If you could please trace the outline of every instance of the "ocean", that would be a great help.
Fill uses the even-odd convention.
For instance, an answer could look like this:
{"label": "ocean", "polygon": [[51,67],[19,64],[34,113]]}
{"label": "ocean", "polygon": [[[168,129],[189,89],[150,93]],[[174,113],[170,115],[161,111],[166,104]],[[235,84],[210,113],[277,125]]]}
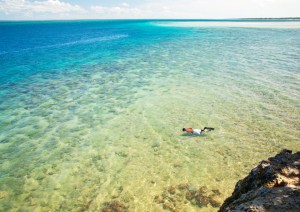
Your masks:
{"label": "ocean", "polygon": [[[200,21],[160,20],[92,20],[80,21],[0,22],[0,211],[107,211],[113,207],[125,211],[160,211],[167,210],[190,211],[217,211],[219,206],[232,192],[237,181],[245,177],[258,162],[274,155],[284,148],[299,152],[300,127],[300,21],[228,20],[219,21],[205,20]],[[215,127],[214,131],[198,136],[182,133],[182,127]]]}

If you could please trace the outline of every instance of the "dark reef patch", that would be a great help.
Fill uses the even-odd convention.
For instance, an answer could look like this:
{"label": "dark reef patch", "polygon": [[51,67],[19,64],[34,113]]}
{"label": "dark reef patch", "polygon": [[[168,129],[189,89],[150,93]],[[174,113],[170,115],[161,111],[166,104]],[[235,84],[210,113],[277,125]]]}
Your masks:
{"label": "dark reef patch", "polygon": [[186,182],[175,185],[171,185],[165,188],[165,189],[161,194],[154,197],[154,202],[162,205],[163,209],[170,210],[168,211],[176,212],[180,211],[182,205],[187,204],[191,204],[197,206],[201,208],[210,205],[217,208],[221,206],[221,202],[220,202],[218,197],[222,193],[216,189],[209,191],[206,186],[202,186],[198,187],[192,184]]}

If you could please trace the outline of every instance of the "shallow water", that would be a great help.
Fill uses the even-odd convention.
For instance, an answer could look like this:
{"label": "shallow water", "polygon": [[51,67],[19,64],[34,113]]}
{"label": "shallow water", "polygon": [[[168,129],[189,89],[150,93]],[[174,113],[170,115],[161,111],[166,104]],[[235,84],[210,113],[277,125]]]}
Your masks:
{"label": "shallow water", "polygon": [[259,28],[286,29],[299,29],[300,27],[300,22],[298,19],[292,20],[292,19],[262,20],[258,21],[254,21],[250,19],[246,20],[204,20],[200,21],[194,20],[187,20],[165,21],[167,22],[159,21],[154,23],[161,26],[180,27],[202,27],[206,28],[213,27],[228,27],[233,28],[231,27],[246,28]]}
{"label": "shallow water", "polygon": [[[157,201],[157,196],[182,211],[216,211],[219,207],[208,204],[197,205],[195,200],[189,201],[186,197],[186,192],[207,185],[206,196],[212,195],[213,190],[219,190],[220,194],[212,196],[215,201],[221,202],[230,195],[237,180],[241,179],[261,160],[274,155],[284,147],[299,152],[300,88],[300,33],[300,29],[266,28],[192,27],[160,26],[157,22],[137,21],[79,21],[75,22],[51,22],[1,23],[0,56],[0,117],[0,211],[95,211],[105,207],[106,202],[117,200],[133,211],[163,211],[163,205]],[[205,126],[215,127],[215,131],[202,136],[188,136],[181,131],[182,127],[201,128]],[[185,182],[188,189],[178,189]],[[169,189],[175,187],[175,195]]]}

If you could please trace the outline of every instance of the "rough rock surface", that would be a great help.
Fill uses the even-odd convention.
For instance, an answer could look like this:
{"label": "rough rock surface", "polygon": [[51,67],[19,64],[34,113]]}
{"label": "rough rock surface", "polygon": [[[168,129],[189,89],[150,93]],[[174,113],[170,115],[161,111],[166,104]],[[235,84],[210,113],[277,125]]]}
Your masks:
{"label": "rough rock surface", "polygon": [[247,177],[237,183],[231,196],[225,200],[219,211],[221,212],[234,211],[247,211],[251,212],[258,211],[295,211],[300,212],[300,152],[292,154],[292,151],[288,150],[283,150],[274,157],[272,157],[265,161],[260,162],[249,174]]}

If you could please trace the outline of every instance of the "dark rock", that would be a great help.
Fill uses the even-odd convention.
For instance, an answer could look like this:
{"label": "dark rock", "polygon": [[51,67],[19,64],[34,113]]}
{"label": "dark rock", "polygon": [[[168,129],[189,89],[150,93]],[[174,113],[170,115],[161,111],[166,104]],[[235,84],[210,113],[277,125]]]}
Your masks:
{"label": "dark rock", "polygon": [[231,197],[227,198],[219,210],[220,212],[231,211],[300,211],[300,151],[294,154],[289,150],[283,150],[274,157],[272,157],[265,161],[260,162],[245,178],[237,183]]}
{"label": "dark rock", "polygon": [[221,195],[221,192],[217,189],[211,191],[216,195]]}
{"label": "dark rock", "polygon": [[208,190],[207,186],[202,186],[199,188],[199,192],[202,193],[206,193]]}
{"label": "dark rock", "polygon": [[176,192],[176,187],[172,185],[173,186],[169,186],[168,188],[168,192],[171,194],[175,194]]}
{"label": "dark rock", "polygon": [[124,204],[117,200],[115,200],[108,202],[104,203],[104,208],[102,208],[102,211],[105,212],[128,212],[128,206],[127,208]]}
{"label": "dark rock", "polygon": [[155,202],[159,204],[162,203],[164,203],[164,200],[163,199],[158,196],[160,195],[156,195],[154,199]]}
{"label": "dark rock", "polygon": [[209,202],[209,197],[199,194],[194,198],[196,199],[196,203],[199,207],[203,207],[208,205],[210,201]]}
{"label": "dark rock", "polygon": [[186,194],[186,199],[190,201],[195,198],[195,196],[197,192],[192,190],[188,190]]}
{"label": "dark rock", "polygon": [[164,202],[166,203],[163,203],[163,208],[166,209],[167,209],[173,212],[177,212],[178,211],[174,205],[168,202]]}
{"label": "dark rock", "polygon": [[210,204],[214,207],[220,208],[219,207],[221,206],[221,202],[219,201],[214,197],[218,196],[213,192],[213,194],[212,194],[207,197]]}
{"label": "dark rock", "polygon": [[178,211],[179,208],[181,208],[180,205],[189,203],[193,205],[200,207],[198,208],[206,207],[210,204],[213,207],[220,207],[221,203],[216,199],[221,193],[218,189],[213,190],[209,190],[206,186],[201,186],[197,188],[196,185],[185,182],[186,183],[181,183],[177,185],[171,185],[167,187],[161,195],[156,195],[154,198],[154,202],[158,204],[162,204],[163,208],[172,211]]}
{"label": "dark rock", "polygon": [[177,188],[181,190],[186,189],[189,185],[189,183],[179,183],[181,184],[177,185]]}

